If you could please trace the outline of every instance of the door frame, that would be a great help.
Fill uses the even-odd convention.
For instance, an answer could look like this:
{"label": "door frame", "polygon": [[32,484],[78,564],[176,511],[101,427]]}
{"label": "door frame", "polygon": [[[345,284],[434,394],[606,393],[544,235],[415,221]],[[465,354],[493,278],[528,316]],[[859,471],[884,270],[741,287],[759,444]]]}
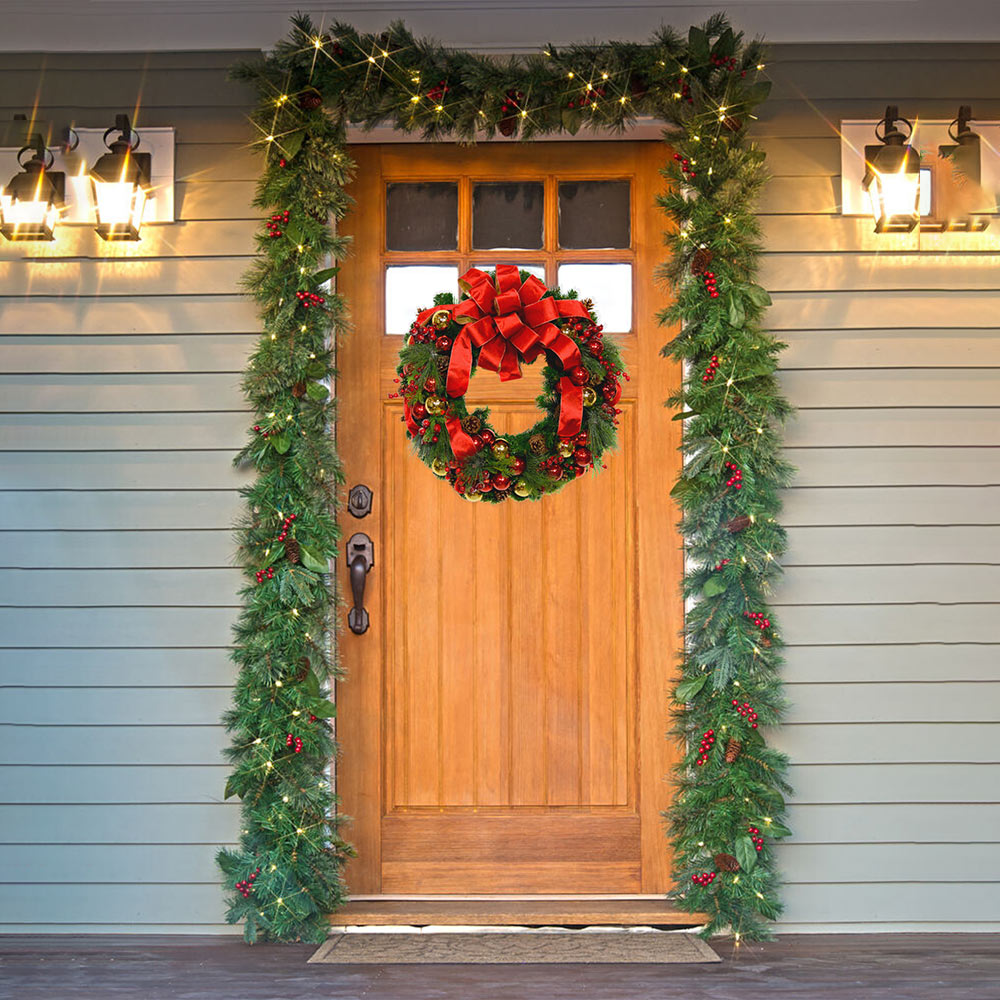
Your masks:
{"label": "door frame", "polygon": [[[637,739],[642,892],[662,894],[670,884],[670,849],[662,827],[663,787],[680,752],[666,734],[673,689],[676,681],[683,617],[683,542],[676,525],[680,515],[668,491],[670,462],[679,461],[682,428],[662,402],[681,382],[681,365],[660,356],[661,339],[651,332],[624,338],[627,359],[636,361],[640,390],[651,381],[649,390],[637,392],[635,462],[648,470],[664,468],[664,475],[635,475],[636,617],[653,613],[662,617],[662,627],[636,629],[636,662],[642,665],[643,681],[637,691]],[[369,680],[351,689],[351,712],[337,719],[340,744],[368,747],[368,763],[380,776],[376,789],[352,782],[352,770],[338,774],[335,761],[332,776],[346,812],[355,820],[348,835],[358,850],[358,858],[349,864],[346,877],[364,895],[379,894],[381,883],[381,827],[384,789],[382,668],[385,633],[378,628],[389,612],[379,588],[379,604],[372,612],[372,634],[357,640],[345,630],[338,642],[351,645],[351,675]],[[669,302],[655,281],[652,266],[660,261],[663,224],[655,210],[655,196],[665,185],[657,170],[636,170],[633,194],[633,235],[636,256],[651,263],[633,274],[633,316],[651,318]],[[343,345],[338,360],[337,396],[341,413],[364,414],[384,406],[385,365],[395,368],[396,338],[384,336],[377,357]],[[350,149],[360,168],[349,190],[366,211],[349,215],[339,227],[343,235],[353,235],[368,227],[380,244],[384,226],[382,155],[382,143],[367,142]],[[382,448],[375,433],[363,438],[340,433],[338,445],[348,483],[384,481]],[[358,314],[383,316],[384,294],[382,281],[365,280],[359,268],[347,267],[338,275],[338,286]],[[375,573],[386,563],[385,499],[375,494],[371,517],[358,524],[375,542]],[[501,174],[502,162],[524,153],[525,145],[500,142],[491,147]],[[664,162],[670,151],[657,134],[657,141],[648,143],[650,161]],[[465,154],[452,143],[439,143],[440,161]],[[627,141],[648,144],[632,134],[613,140],[598,136],[586,141]],[[337,572],[344,592],[348,592],[346,568],[340,559]],[[596,178],[602,172],[582,164],[579,172]],[[345,511],[340,522],[349,533],[354,527]],[[544,145],[550,140],[537,140],[532,146]]]}

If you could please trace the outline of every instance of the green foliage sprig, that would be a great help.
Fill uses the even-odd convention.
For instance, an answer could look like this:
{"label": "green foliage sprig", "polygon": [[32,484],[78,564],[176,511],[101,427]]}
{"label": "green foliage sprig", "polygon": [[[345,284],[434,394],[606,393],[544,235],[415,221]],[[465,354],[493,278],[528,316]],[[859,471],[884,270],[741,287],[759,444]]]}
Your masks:
{"label": "green foliage sprig", "polygon": [[[739,937],[761,937],[780,910],[772,844],[782,834],[785,758],[766,746],[758,725],[778,722],[782,706],[779,675],[781,641],[765,603],[785,542],[776,518],[790,469],[780,458],[779,424],[788,411],[774,377],[780,345],[760,327],[768,295],[754,282],[759,248],[753,201],[764,182],[763,155],[745,135],[753,110],[768,95],[760,45],[733,32],[721,14],[683,36],[664,28],[649,42],[549,46],[539,55],[502,59],[440,47],[395,24],[375,36],[341,23],[319,31],[307,17],[295,17],[290,35],[261,61],[236,67],[234,77],[254,81],[261,99],[251,118],[265,162],[255,204],[269,215],[257,238],[258,255],[246,282],[259,304],[264,333],[246,368],[244,390],[255,417],[250,439],[236,460],[256,472],[238,531],[240,561],[247,579],[233,656],[240,669],[226,725],[232,735],[228,792],[243,799],[240,847],[220,852],[219,863],[232,889],[227,919],[244,922],[247,939],[320,940],[327,932],[325,915],[343,902],[342,867],[353,851],[341,837],[326,769],[336,752],[326,694],[338,668],[330,651],[330,608],[337,600],[325,571],[337,552],[337,488],[343,479],[329,429],[337,414],[328,387],[346,303],[325,288],[330,260],[342,259],[348,248],[330,226],[350,209],[345,187],[354,168],[346,149],[346,126],[384,124],[431,139],[530,138],[558,132],[622,132],[642,114],[662,119],[677,157],[664,171],[675,187],[659,201],[671,221],[665,240],[670,255],[658,273],[675,295],[660,321],[681,330],[663,352],[686,363],[689,374],[672,404],[685,421],[685,466],[675,489],[690,563],[684,595],[701,597],[686,617],[683,679],[678,689],[674,732],[689,748],[677,772],[678,794],[669,815],[679,906],[709,915],[708,934],[730,926]],[[714,355],[718,366],[712,380],[701,380]]]}

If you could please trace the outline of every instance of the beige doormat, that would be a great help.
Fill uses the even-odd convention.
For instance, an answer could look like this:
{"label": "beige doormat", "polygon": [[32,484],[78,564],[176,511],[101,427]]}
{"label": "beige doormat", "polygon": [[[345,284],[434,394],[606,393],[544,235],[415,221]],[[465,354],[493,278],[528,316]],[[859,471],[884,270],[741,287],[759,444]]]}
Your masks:
{"label": "beige doormat", "polygon": [[688,934],[652,930],[644,933],[575,931],[503,933],[402,932],[398,933],[337,933],[329,938],[310,959],[310,963],[345,964],[428,964],[643,963],[660,964],[721,962],[720,958],[701,938]]}

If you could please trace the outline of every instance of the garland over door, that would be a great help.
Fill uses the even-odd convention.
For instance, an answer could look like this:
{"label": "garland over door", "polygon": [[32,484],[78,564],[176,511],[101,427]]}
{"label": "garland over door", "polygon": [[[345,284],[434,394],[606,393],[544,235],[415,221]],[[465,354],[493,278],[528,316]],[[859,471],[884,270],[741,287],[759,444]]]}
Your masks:
{"label": "garland over door", "polygon": [[[345,628],[340,644],[347,678],[339,686],[337,786],[359,856],[347,869],[353,894],[496,893],[657,893],[668,888],[669,857],[660,814],[670,801],[669,694],[682,622],[680,541],[668,492],[677,471],[680,426],[662,404],[680,377],[676,366],[658,356],[667,335],[654,320],[664,301],[651,276],[661,250],[662,215],[653,206],[665,149],[660,143],[594,141],[460,146],[396,144],[353,148],[359,169],[352,192],[361,208],[344,222],[356,244],[339,277],[353,310],[353,326],[339,357],[339,441],[349,487],[362,482],[373,490],[372,513],[360,520],[343,513],[344,539],[361,530],[372,539],[375,557],[364,598],[371,626],[360,636]],[[499,262],[532,268],[549,286],[591,297],[608,334],[620,333],[631,378],[623,392],[619,450],[599,471],[536,503],[470,504],[410,454],[393,381],[397,353],[413,315],[470,266],[488,269]],[[541,359],[520,380],[503,383],[490,372],[475,375],[468,402],[489,403],[498,432],[520,430],[535,422]],[[351,592],[343,559],[342,591]]]}

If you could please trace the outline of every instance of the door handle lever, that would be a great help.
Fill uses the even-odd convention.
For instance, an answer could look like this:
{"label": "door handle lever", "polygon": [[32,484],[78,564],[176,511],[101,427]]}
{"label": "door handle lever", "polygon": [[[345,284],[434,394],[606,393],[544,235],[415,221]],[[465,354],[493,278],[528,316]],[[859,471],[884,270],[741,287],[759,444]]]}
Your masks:
{"label": "door handle lever", "polygon": [[364,606],[364,593],[367,576],[374,564],[374,549],[372,541],[364,532],[358,532],[353,535],[348,542],[346,550],[346,557],[349,568],[353,605],[349,612],[348,623],[352,632],[357,635],[365,634],[369,627],[369,615]]}

